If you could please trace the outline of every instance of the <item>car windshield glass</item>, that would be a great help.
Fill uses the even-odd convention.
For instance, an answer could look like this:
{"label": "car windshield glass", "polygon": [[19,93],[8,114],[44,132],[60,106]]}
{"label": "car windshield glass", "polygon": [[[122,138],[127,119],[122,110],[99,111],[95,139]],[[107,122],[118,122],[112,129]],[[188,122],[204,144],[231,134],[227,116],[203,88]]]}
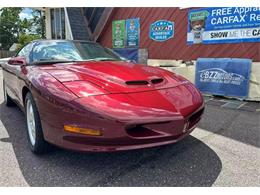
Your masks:
{"label": "car windshield glass", "polygon": [[42,64],[45,62],[62,62],[89,61],[121,61],[125,59],[112,51],[96,43],[89,42],[57,41],[43,41],[36,44],[33,51],[32,59],[33,63]]}

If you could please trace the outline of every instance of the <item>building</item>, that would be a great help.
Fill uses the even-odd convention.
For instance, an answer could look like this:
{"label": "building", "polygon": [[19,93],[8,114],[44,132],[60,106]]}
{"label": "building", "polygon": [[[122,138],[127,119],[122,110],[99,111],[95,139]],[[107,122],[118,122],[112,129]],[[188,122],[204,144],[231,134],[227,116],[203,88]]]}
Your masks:
{"label": "building", "polygon": [[[140,48],[144,48],[148,50],[148,55],[150,59],[163,59],[186,60],[195,60],[199,57],[210,57],[249,58],[255,61],[260,61],[260,43],[250,43],[215,44],[198,44],[188,45],[187,42],[188,14],[189,10],[194,8],[188,8],[184,9],[176,8],[52,8],[46,8],[46,20],[47,38],[54,38],[79,39],[96,41],[107,47],[112,47],[112,21],[133,18],[140,18]],[[175,23],[174,36],[173,38],[163,42],[156,42],[149,38],[149,30],[151,23],[162,19],[172,21]]]}

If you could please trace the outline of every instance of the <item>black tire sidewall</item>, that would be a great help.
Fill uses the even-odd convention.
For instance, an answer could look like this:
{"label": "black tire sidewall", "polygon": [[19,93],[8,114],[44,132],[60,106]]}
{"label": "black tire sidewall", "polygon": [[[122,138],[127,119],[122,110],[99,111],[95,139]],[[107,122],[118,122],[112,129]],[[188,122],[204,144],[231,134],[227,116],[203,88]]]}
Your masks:
{"label": "black tire sidewall", "polygon": [[3,79],[3,89],[4,101],[6,105],[7,99],[6,94],[7,96],[6,92],[7,94],[6,90],[5,81]]}
{"label": "black tire sidewall", "polygon": [[[37,154],[39,154],[43,153],[47,151],[47,147],[48,143],[44,140],[44,137],[41,122],[38,110],[36,106],[36,104],[32,95],[29,91],[26,95],[25,100],[25,113],[27,132],[27,138],[31,151]],[[35,135],[36,133],[35,139],[35,143],[33,146],[32,144],[29,137],[28,127],[27,120],[27,103],[29,99],[31,103],[33,108],[35,124]]]}
{"label": "black tire sidewall", "polygon": [[3,91],[4,95],[3,93],[4,97],[4,102],[7,107],[10,107],[14,105],[13,101],[12,100],[9,96],[6,89],[6,85],[4,79],[3,82]]}

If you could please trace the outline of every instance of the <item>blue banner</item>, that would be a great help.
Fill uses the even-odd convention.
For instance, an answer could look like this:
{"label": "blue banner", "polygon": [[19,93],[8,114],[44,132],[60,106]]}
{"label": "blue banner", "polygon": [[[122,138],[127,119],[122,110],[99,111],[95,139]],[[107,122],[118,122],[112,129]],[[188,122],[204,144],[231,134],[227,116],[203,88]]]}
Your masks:
{"label": "blue banner", "polygon": [[173,37],[174,35],[174,22],[169,21],[165,20],[160,20],[155,22],[150,25],[150,30],[149,35],[151,39],[157,41],[161,41],[159,42],[165,41]]}
{"label": "blue banner", "polygon": [[223,58],[199,58],[197,61],[196,66],[195,83],[201,92],[207,93],[215,95],[220,95],[234,97],[238,97],[244,99],[248,96],[250,75],[251,69],[252,59],[245,59]]}
{"label": "blue banner", "polygon": [[194,10],[190,10],[188,16],[188,27],[187,40],[188,44],[197,44],[230,43],[253,42],[260,42],[260,7],[215,7],[217,8],[211,7],[213,8],[206,8]]}
{"label": "blue banner", "polygon": [[139,18],[135,18],[137,19],[127,19],[126,22],[126,46],[129,47],[139,47],[140,28],[140,22]]}
{"label": "blue banner", "polygon": [[138,49],[136,48],[128,48],[124,49],[112,49],[121,56],[129,60],[133,61],[138,62]]}

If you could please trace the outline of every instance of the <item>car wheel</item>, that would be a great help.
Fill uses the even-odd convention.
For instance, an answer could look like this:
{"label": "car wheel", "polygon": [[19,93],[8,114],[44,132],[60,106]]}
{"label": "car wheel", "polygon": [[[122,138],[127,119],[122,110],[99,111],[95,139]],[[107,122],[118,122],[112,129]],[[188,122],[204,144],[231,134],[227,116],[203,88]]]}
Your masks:
{"label": "car wheel", "polygon": [[44,138],[41,123],[40,118],[35,102],[31,93],[29,92],[28,92],[25,98],[25,110],[27,129],[27,135],[30,148],[33,153],[38,154],[46,153],[46,152],[50,151],[50,144],[45,141]]}
{"label": "car wheel", "polygon": [[7,107],[15,106],[14,105],[14,103],[8,94],[6,88],[5,81],[3,81],[3,85],[4,97],[4,102]]}

